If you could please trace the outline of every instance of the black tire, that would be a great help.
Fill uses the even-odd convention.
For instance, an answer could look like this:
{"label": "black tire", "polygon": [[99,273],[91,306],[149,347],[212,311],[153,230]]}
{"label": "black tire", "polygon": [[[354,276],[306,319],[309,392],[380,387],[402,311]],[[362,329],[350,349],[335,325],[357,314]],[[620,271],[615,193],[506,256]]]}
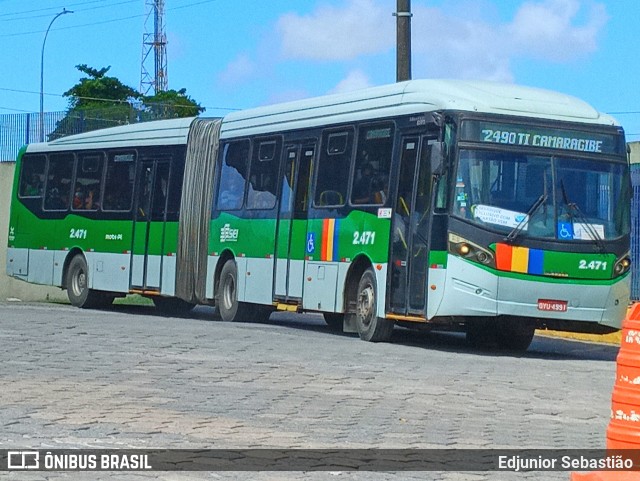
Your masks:
{"label": "black tire", "polygon": [[113,301],[113,297],[109,293],[96,291],[89,288],[89,274],[86,259],[80,254],[73,257],[68,267],[65,284],[67,289],[67,294],[70,301],[73,306],[81,308],[89,308],[106,307]]}
{"label": "black tire", "polygon": [[332,313],[324,312],[323,315],[325,322],[332,331],[336,331],[343,332],[344,314],[340,313]]}
{"label": "black tire", "polygon": [[179,316],[186,315],[196,306],[179,298],[165,297],[154,297],[153,301],[157,309],[164,314],[172,316]]}
{"label": "black tire", "polygon": [[496,342],[496,329],[495,320],[490,318],[474,317],[465,318],[466,340],[471,347],[478,349],[484,349],[495,348]]}
{"label": "black tire", "polygon": [[497,344],[500,349],[513,352],[525,352],[529,347],[535,334],[535,322],[532,320],[513,317],[501,318],[497,323],[495,335]]}
{"label": "black tire", "polygon": [[356,301],[356,311],[355,316],[357,329],[361,339],[370,342],[379,342],[388,341],[392,334],[394,326],[394,322],[377,316],[377,293],[375,273],[370,267],[363,274],[358,285]]}
{"label": "black tire", "polygon": [[237,296],[237,267],[234,260],[230,259],[225,262],[220,275],[216,297],[216,305],[218,306],[220,315],[223,321],[228,322],[246,321],[250,319],[252,311],[252,306],[238,301]]}

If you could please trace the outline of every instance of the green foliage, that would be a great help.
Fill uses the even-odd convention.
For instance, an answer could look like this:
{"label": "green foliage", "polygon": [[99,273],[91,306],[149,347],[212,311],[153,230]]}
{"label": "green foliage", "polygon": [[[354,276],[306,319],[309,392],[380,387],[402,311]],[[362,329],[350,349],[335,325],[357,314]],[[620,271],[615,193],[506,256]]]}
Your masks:
{"label": "green foliage", "polygon": [[75,67],[85,75],[79,82],[62,95],[69,98],[69,106],[66,117],[57,123],[56,129],[47,137],[51,140],[64,136],[108,127],[133,123],[143,120],[150,120],[196,116],[204,111],[203,107],[186,94],[186,88],[158,93],[152,96],[143,96],[133,88],[123,83],[118,79],[107,75],[111,66],[96,69],[83,64]]}
{"label": "green foliage", "polygon": [[142,100],[145,112],[151,119],[157,119],[176,118],[196,116],[206,110],[185,93],[187,89],[183,88],[179,90],[171,90],[160,92],[155,95],[142,97]]}

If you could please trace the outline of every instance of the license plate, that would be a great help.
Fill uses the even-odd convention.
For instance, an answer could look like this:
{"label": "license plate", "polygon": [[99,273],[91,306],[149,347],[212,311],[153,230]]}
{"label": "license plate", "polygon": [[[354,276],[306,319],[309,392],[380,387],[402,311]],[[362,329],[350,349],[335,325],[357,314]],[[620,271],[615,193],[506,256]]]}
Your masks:
{"label": "license plate", "polygon": [[538,310],[545,311],[562,312],[566,312],[568,308],[568,304],[567,301],[560,300],[540,299],[538,301]]}

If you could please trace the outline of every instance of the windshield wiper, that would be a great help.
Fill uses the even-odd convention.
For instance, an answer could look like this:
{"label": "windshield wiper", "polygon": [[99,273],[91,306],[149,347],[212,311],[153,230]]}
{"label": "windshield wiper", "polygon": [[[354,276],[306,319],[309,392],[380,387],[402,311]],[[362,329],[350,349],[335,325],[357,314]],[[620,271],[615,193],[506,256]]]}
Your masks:
{"label": "windshield wiper", "polygon": [[523,218],[509,233],[504,240],[507,242],[511,242],[515,240],[519,234],[525,227],[528,223],[531,218],[543,204],[545,204],[548,197],[547,192],[541,194],[535,202],[531,206],[528,210],[526,214]]}
{"label": "windshield wiper", "polygon": [[567,208],[567,211],[572,220],[574,215],[585,227],[590,238],[602,253],[606,252],[606,247],[604,241],[592,223],[588,221],[588,220],[577,204],[569,200],[566,192],[563,180],[561,178],[560,185],[564,204]]}

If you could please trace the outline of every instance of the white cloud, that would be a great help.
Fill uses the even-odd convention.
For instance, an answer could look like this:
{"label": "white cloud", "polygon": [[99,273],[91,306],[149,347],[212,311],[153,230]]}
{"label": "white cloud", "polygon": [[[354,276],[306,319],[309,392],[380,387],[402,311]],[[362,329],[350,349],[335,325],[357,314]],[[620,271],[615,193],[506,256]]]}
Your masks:
{"label": "white cloud", "polygon": [[[413,33],[414,71],[422,76],[470,78],[504,81],[514,81],[510,65],[513,60],[521,58],[534,58],[556,62],[575,60],[589,54],[597,48],[597,37],[608,20],[604,5],[593,1],[587,5],[577,0],[531,0],[522,3],[514,15],[513,20],[506,22],[491,21],[482,17],[481,9],[470,9],[467,14],[461,9],[454,17],[443,8],[429,8],[421,6],[414,7]],[[585,16],[585,21],[578,23]]]}
{"label": "white cloud", "polygon": [[586,55],[596,50],[597,46],[597,36],[608,20],[604,4],[592,3],[585,13],[587,17],[584,23],[578,26],[575,21],[577,16],[581,13],[582,5],[578,0],[545,0],[540,2],[527,2],[522,5],[516,14],[513,23],[507,27],[507,33],[514,42],[517,50],[545,59],[549,59],[553,61],[562,61],[569,60]]}
{"label": "white cloud", "polygon": [[222,84],[231,85],[244,81],[251,77],[255,71],[255,65],[248,55],[242,54],[227,65],[226,69],[218,75],[218,79]]}
{"label": "white cloud", "polygon": [[342,80],[331,90],[327,93],[340,93],[363,89],[372,86],[372,85],[367,75],[361,70],[353,70],[348,73],[346,77]]}
{"label": "white cloud", "polygon": [[304,16],[293,13],[285,14],[279,19],[277,28],[282,40],[282,51],[284,56],[291,59],[334,60],[350,60],[362,55],[379,53],[394,47],[394,23],[391,16],[392,10],[382,2],[371,0],[348,0],[344,7],[321,6],[311,14]]}

